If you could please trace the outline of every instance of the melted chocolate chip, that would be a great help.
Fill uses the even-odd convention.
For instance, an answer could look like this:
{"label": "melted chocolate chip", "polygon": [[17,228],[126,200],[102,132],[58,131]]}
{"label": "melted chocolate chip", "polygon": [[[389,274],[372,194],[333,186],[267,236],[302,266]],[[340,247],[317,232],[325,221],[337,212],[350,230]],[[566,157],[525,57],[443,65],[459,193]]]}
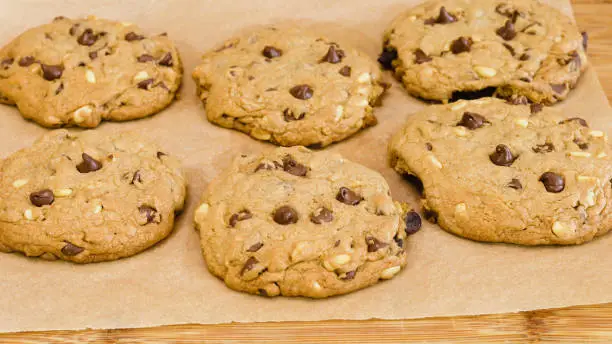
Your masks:
{"label": "melted chocolate chip", "polygon": [[496,30],[496,34],[501,37],[505,40],[507,41],[511,40],[515,38],[517,34],[515,30],[514,25],[511,20],[506,20],[505,25],[501,27]]}
{"label": "melted chocolate chip", "polygon": [[572,141],[582,150],[588,150],[589,148],[589,143],[587,142],[581,141],[581,140],[576,138]]}
{"label": "melted chocolate chip", "polygon": [[262,55],[270,59],[282,56],[282,50],[276,48],[272,46],[265,46],[263,50],[262,51]]}
{"label": "melted chocolate chip", "polygon": [[250,219],[254,216],[252,214],[249,210],[243,210],[239,212],[231,215],[229,222],[230,227],[235,227],[238,222]]}
{"label": "melted chocolate chip", "polygon": [[367,247],[367,251],[371,253],[371,252],[375,252],[389,245],[373,237],[367,237],[366,239]]}
{"label": "melted chocolate chip", "polygon": [[414,53],[415,57],[414,61],[416,64],[420,64],[432,61],[432,58],[427,55],[423,50],[419,49],[416,49]]}
{"label": "melted chocolate chip", "polygon": [[546,172],[540,176],[539,181],[543,183],[547,191],[553,193],[558,193],[564,190],[565,186],[565,181],[563,176],[552,172]]}
{"label": "melted chocolate chip", "polygon": [[538,153],[546,153],[553,152],[555,148],[553,144],[549,142],[545,142],[547,143],[537,145],[533,147],[532,148],[533,152]]}
{"label": "melted chocolate chip", "polygon": [[380,55],[378,59],[378,61],[384,69],[389,70],[393,69],[393,67],[392,62],[398,58],[398,54],[396,49],[391,47],[386,47]]}
{"label": "melted chocolate chip", "polygon": [[421,217],[418,213],[414,211],[411,211],[406,214],[404,221],[406,226],[405,231],[406,235],[410,236],[411,235],[417,232],[421,229],[422,223]]}
{"label": "melted chocolate chip", "polygon": [[89,46],[94,45],[98,38],[98,36],[94,34],[93,30],[89,28],[87,28],[77,39],[77,41],[80,45]]}
{"label": "melted chocolate chip", "polygon": [[341,277],[342,280],[350,280],[354,279],[355,275],[356,275],[356,271],[350,271],[346,272],[344,277]]}
{"label": "melted chocolate chip", "polygon": [[298,220],[298,215],[297,211],[293,208],[289,206],[283,206],[279,208],[274,212],[273,218],[275,222],[281,225],[287,225],[296,223]]}
{"label": "melted chocolate chip", "polygon": [[142,179],[141,175],[140,170],[137,170],[133,175],[130,184],[132,184],[132,185],[138,182],[138,183],[142,183]]}
{"label": "melted chocolate chip", "polygon": [[283,117],[286,122],[301,120],[304,118],[306,113],[304,112],[300,113],[296,118],[294,114],[291,110],[287,109],[285,109],[283,112]]}
{"label": "melted chocolate chip", "polygon": [[584,127],[589,127],[587,121],[581,118],[577,117],[572,117],[574,118],[569,118],[561,121],[559,124],[564,124],[574,122],[580,123],[579,124]]}
{"label": "melted chocolate chip", "polygon": [[293,175],[303,177],[307,175],[308,169],[305,165],[298,163],[292,156],[288,155],[282,159],[283,163],[283,167],[282,165],[284,171]]}
{"label": "melted chocolate chip", "polygon": [[325,207],[321,207],[312,213],[310,218],[312,223],[318,224],[327,223],[333,221],[334,217],[332,211],[330,210]]}
{"label": "melted chocolate chip", "polygon": [[62,254],[66,256],[75,256],[79,254],[84,251],[84,248],[75,245],[69,242],[66,242],[66,244],[61,250]]}
{"label": "melted chocolate chip", "polygon": [[143,63],[149,62],[154,60],[154,57],[152,55],[146,54],[141,54],[137,59],[138,62]]}
{"label": "melted chocolate chip", "polygon": [[41,68],[43,73],[43,78],[48,81],[52,81],[61,77],[63,73],[63,66],[59,65],[49,65],[41,64]]}
{"label": "melted chocolate chip", "polygon": [[80,24],[77,23],[73,25],[69,30],[69,34],[72,36],[74,36],[76,33]]}
{"label": "melted chocolate chip", "polygon": [[76,166],[77,170],[81,173],[88,173],[96,171],[102,168],[102,166],[101,162],[96,160],[92,157],[86,153],[82,153],[82,157],[83,161],[79,164]]}
{"label": "melted chocolate chip", "polygon": [[558,94],[563,94],[566,90],[567,88],[565,84],[552,84],[550,85],[553,91]]}
{"label": "melted chocolate chip", "polygon": [[247,249],[247,252],[256,252],[261,249],[264,245],[262,242],[259,242],[254,244]]}
{"label": "melted chocolate chip", "polygon": [[49,189],[44,189],[39,191],[31,193],[29,197],[31,202],[34,206],[41,207],[45,205],[51,205],[54,201],[54,196],[53,192]]}
{"label": "melted chocolate chip", "polygon": [[451,50],[453,54],[459,54],[465,52],[469,52],[473,43],[472,39],[469,37],[460,37],[453,41],[451,45]]}
{"label": "melted chocolate chip", "polygon": [[157,209],[151,206],[145,205],[141,205],[138,209],[141,215],[145,216],[147,221],[146,224],[155,223],[157,224],[161,222],[161,215],[157,216],[158,214]]}
{"label": "melted chocolate chip", "polygon": [[305,84],[295,86],[289,90],[290,94],[295,98],[302,100],[306,100],[310,99],[313,95],[313,90],[310,86]]}
{"label": "melted chocolate chip", "polygon": [[126,34],[124,38],[125,40],[130,42],[132,41],[136,41],[144,39],[145,37],[141,35],[139,35],[134,32],[130,32]]}
{"label": "melted chocolate chip", "polygon": [[541,112],[543,110],[544,106],[542,104],[536,103],[534,103],[530,105],[530,108],[531,114],[535,114]]}
{"label": "melted chocolate chip", "polygon": [[158,64],[162,66],[171,67],[173,66],[173,58],[171,53],[169,52],[168,52],[159,60]]}
{"label": "melted chocolate chip", "polygon": [[587,51],[588,47],[588,33],[585,31],[581,33],[582,37],[582,44],[585,51]]}
{"label": "melted chocolate chip", "polygon": [[154,79],[150,78],[141,81],[137,83],[137,87],[141,89],[146,90],[150,89],[153,83],[154,83]]}
{"label": "melted chocolate chip", "polygon": [[519,179],[513,178],[507,185],[508,187],[516,190],[520,190],[522,189],[522,185]]}
{"label": "melted chocolate chip", "polygon": [[503,43],[502,45],[509,51],[512,56],[515,56],[515,50],[511,45],[507,43]]}
{"label": "melted chocolate chip", "polygon": [[457,21],[456,17],[452,15],[448,12],[444,6],[442,6],[439,11],[439,14],[437,18],[432,18],[425,20],[425,24],[429,25],[440,24],[447,24],[452,23]]}
{"label": "melted chocolate chip", "polygon": [[351,67],[347,65],[347,66],[342,67],[339,71],[339,74],[343,75],[341,76],[350,77],[351,75]]}
{"label": "melted chocolate chip", "polygon": [[517,159],[513,155],[509,147],[505,145],[501,144],[496,147],[494,152],[489,155],[490,159],[495,165],[502,166],[510,166]]}
{"label": "melted chocolate chip", "polygon": [[478,129],[488,122],[485,117],[473,112],[464,112],[464,113],[461,120],[457,123],[457,126],[462,126],[472,130]]}
{"label": "melted chocolate chip", "polygon": [[330,45],[328,50],[326,54],[320,61],[321,62],[326,62],[334,64],[340,63],[345,56],[345,54],[343,50],[337,49],[334,45]]}
{"label": "melted chocolate chip", "polygon": [[362,197],[353,191],[348,188],[345,187],[341,187],[338,192],[336,198],[339,201],[345,204],[354,206],[359,204],[361,202],[362,198]]}
{"label": "melted chocolate chip", "polygon": [[250,257],[245,263],[241,271],[241,275],[242,275],[246,272],[250,271],[251,270],[255,267],[255,265],[259,263],[259,261],[254,257]]}
{"label": "melted chocolate chip", "polygon": [[19,59],[21,60],[18,61],[18,65],[22,67],[26,67],[31,65],[36,62],[35,58],[32,56],[25,56]]}

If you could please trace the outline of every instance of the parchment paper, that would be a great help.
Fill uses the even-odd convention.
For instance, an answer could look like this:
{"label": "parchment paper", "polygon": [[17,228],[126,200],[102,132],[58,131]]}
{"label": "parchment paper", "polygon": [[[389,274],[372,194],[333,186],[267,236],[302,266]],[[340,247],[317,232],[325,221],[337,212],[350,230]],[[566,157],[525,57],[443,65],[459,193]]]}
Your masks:
{"label": "parchment paper", "polygon": [[[510,245],[477,243],[448,234],[435,225],[428,224],[409,240],[409,266],[394,279],[350,295],[323,300],[256,297],[232,291],[207,272],[199,247],[199,238],[192,225],[193,210],[207,183],[225,167],[235,154],[273,149],[274,145],[257,142],[238,132],[217,127],[207,122],[190,76],[202,53],[237,32],[252,25],[296,21],[323,29],[330,36],[354,43],[375,58],[380,50],[383,30],[398,12],[417,3],[413,0],[234,0],[230,1],[192,0],[121,1],[35,0],[18,1],[2,0],[0,4],[0,42],[7,41],[27,28],[47,22],[57,15],[75,17],[90,14],[139,24],[150,34],[166,31],[177,42],[185,64],[186,74],[180,100],[153,118],[124,123],[105,123],[95,130],[110,132],[143,128],[168,151],[182,159],[189,183],[188,209],[179,217],[174,234],[154,248],[134,257],[114,262],[86,265],[30,259],[18,254],[0,254],[0,332],[28,330],[144,327],[167,324],[322,320],[327,319],[390,319],[506,312],[612,302],[612,234],[583,246],[528,248]],[[379,124],[346,141],[327,148],[381,172],[391,184],[394,198],[419,206],[417,193],[386,164],[387,140],[410,114],[427,105],[410,97],[387,73],[388,81],[394,83],[382,108],[378,109]],[[611,111],[594,71],[591,67],[569,99],[560,105],[573,115],[586,118],[593,127],[610,128]],[[0,105],[0,156],[4,157],[32,143],[45,129],[23,119],[13,107]],[[549,0],[552,4],[570,13],[569,0]]]}

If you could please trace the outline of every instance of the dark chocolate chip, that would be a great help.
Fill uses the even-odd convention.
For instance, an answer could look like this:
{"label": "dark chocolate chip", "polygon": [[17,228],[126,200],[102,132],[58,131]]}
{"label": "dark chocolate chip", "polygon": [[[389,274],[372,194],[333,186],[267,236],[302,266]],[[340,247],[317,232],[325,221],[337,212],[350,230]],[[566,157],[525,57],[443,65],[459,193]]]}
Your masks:
{"label": "dark chocolate chip", "polygon": [[293,208],[289,206],[283,206],[279,208],[274,212],[273,218],[275,222],[281,225],[287,225],[296,223],[298,220],[298,215],[297,211]]}
{"label": "dark chocolate chip", "polygon": [[338,192],[336,198],[339,201],[345,204],[354,206],[359,204],[361,202],[362,198],[362,197],[353,191],[348,188],[345,187],[341,187]]}
{"label": "dark chocolate chip", "polygon": [[585,127],[589,127],[587,121],[581,118],[577,117],[572,117],[574,118],[569,118],[561,121],[559,124],[564,124],[572,122],[576,122],[580,124],[581,126]]}
{"label": "dark chocolate chip", "polygon": [[553,144],[549,142],[545,142],[547,143],[537,145],[533,147],[532,148],[533,152],[538,153],[546,153],[553,152],[555,148]]}
{"label": "dark chocolate chip", "polygon": [[388,244],[380,241],[379,240],[371,236],[366,238],[367,247],[367,251],[371,253],[371,252],[375,252],[384,247],[388,246]]}
{"label": "dark chocolate chip", "polygon": [[[4,69],[6,69],[11,65],[13,64],[14,60],[14,58],[4,58],[0,63]],[[350,74],[350,69],[349,71],[349,76]]]}
{"label": "dark chocolate chip", "polygon": [[342,67],[339,71],[339,75],[340,74],[346,77],[350,77],[351,75],[351,67],[347,65],[347,66]]}
{"label": "dark chocolate chip", "polygon": [[582,44],[585,51],[587,51],[588,47],[588,33],[585,31],[581,33],[582,37]]}
{"label": "dark chocolate chip", "polygon": [[516,105],[525,105],[529,104],[529,101],[527,97],[523,95],[512,95],[510,99],[507,100],[508,105],[509,104]]}
{"label": "dark chocolate chip", "polygon": [[150,89],[153,83],[154,83],[154,79],[150,78],[141,81],[137,83],[137,87],[141,89],[146,90]]}
{"label": "dark chocolate chip", "polygon": [[235,227],[238,222],[250,219],[253,217],[252,213],[248,210],[245,209],[237,213],[231,215],[229,222],[230,227]]}
{"label": "dark chocolate chip", "polygon": [[249,271],[252,270],[259,261],[254,257],[250,257],[245,263],[241,271],[241,275],[245,274],[244,273]]}
{"label": "dark chocolate chip", "polygon": [[158,64],[162,66],[171,67],[173,66],[173,58],[171,53],[169,52],[168,52],[159,60]]}
{"label": "dark chocolate chip", "polygon": [[55,95],[56,95],[60,94],[63,90],[64,89],[64,85],[65,84],[61,83],[60,84],[57,89],[56,88]]}
{"label": "dark chocolate chip", "polygon": [[296,98],[302,100],[306,100],[310,99],[313,95],[313,90],[310,86],[305,84],[301,84],[293,87],[290,90],[291,95]]}
{"label": "dark chocolate chip", "polygon": [[87,65],[83,62],[79,62],[78,65],[78,67],[84,67]]}
{"label": "dark chocolate chip", "polygon": [[564,190],[565,186],[565,181],[563,176],[552,172],[546,172],[540,176],[539,181],[543,183],[547,191],[553,193],[558,193]]}
{"label": "dark chocolate chip", "polygon": [[29,197],[32,204],[38,207],[41,207],[45,205],[51,205],[54,201],[54,196],[53,192],[49,189],[44,189],[39,191],[31,193]]}
{"label": "dark chocolate chip", "polygon": [[381,64],[384,69],[389,70],[393,69],[393,65],[392,62],[398,58],[398,54],[396,49],[391,47],[386,47],[380,55],[377,61]]}
{"label": "dark chocolate chip", "polygon": [[489,155],[490,159],[495,165],[502,166],[510,166],[517,159],[513,155],[509,147],[505,145],[501,144],[497,145],[495,151]]}
{"label": "dark chocolate chip", "polygon": [[254,244],[247,249],[247,252],[256,252],[261,249],[264,245],[262,242],[259,242]]}
{"label": "dark chocolate chip", "polygon": [[61,250],[62,254],[66,256],[75,256],[79,254],[84,251],[84,248],[75,245],[69,242],[66,242],[66,244]]}
{"label": "dark chocolate chip", "polygon": [[530,105],[530,108],[531,114],[535,114],[541,112],[543,110],[544,106],[542,104],[536,103],[534,103]]}
{"label": "dark chocolate chip", "polygon": [[527,53],[523,53],[519,58],[520,61],[526,61],[530,59],[530,55]]}
{"label": "dark chocolate chip", "polygon": [[76,33],[80,24],[77,23],[73,25],[69,30],[69,34],[72,36],[74,36]]}
{"label": "dark chocolate chip", "polygon": [[81,173],[88,173],[96,171],[102,168],[102,166],[101,162],[96,160],[92,157],[86,153],[82,153],[82,157],[83,161],[79,164],[76,166],[77,170]]}
{"label": "dark chocolate chip", "polygon": [[468,37],[460,37],[453,41],[451,45],[451,50],[453,54],[459,54],[465,52],[469,52],[473,43],[472,38]]}
{"label": "dark chocolate chip", "polygon": [[472,130],[478,129],[488,122],[485,117],[473,112],[464,112],[464,113],[461,120],[457,123],[457,126],[462,126]]}
{"label": "dark chocolate chip", "polygon": [[425,20],[425,24],[429,25],[440,24],[447,24],[452,23],[457,21],[456,17],[452,15],[448,12],[444,6],[442,6],[439,11],[439,14],[437,18],[432,18]]}
{"label": "dark chocolate chip", "polygon": [[301,120],[305,117],[305,112],[300,113],[297,117],[294,114],[291,110],[287,109],[286,108],[283,112],[283,117],[286,122]]}
{"label": "dark chocolate chip", "polygon": [[558,94],[563,94],[566,90],[567,88],[565,84],[552,84],[550,85],[553,91]]}
{"label": "dark chocolate chip", "polygon": [[142,179],[141,175],[140,170],[137,170],[133,175],[130,184],[134,184],[138,182],[138,183],[142,183]]}
{"label": "dark chocolate chip", "polygon": [[425,145],[427,150],[430,151],[432,151],[433,147],[431,143],[427,142]]}
{"label": "dark chocolate chip", "polygon": [[41,64],[42,71],[43,73],[43,77],[45,80],[52,81],[61,77],[63,72],[63,66],[59,65],[49,65]]}
{"label": "dark chocolate chip", "polygon": [[158,214],[157,209],[151,206],[147,205],[140,205],[138,209],[141,215],[145,216],[147,221],[146,224],[154,223],[158,223],[157,224],[161,222],[161,215],[157,216]]}
{"label": "dark chocolate chip", "polygon": [[319,224],[330,222],[334,219],[332,211],[330,210],[325,207],[321,207],[316,210],[312,213],[310,218],[312,223]]}
{"label": "dark chocolate chip", "polygon": [[581,140],[576,138],[572,141],[582,150],[588,150],[589,148],[589,143],[587,142],[581,141]]}
{"label": "dark chocolate chip", "polygon": [[154,60],[154,57],[152,55],[146,54],[141,54],[137,59],[138,62],[144,63],[149,62]]}
{"label": "dark chocolate chip", "polygon": [[254,171],[255,172],[257,172],[261,170],[273,170],[276,168],[274,164],[265,162],[263,162],[259,164]]}
{"label": "dark chocolate chip", "polygon": [[49,40],[52,40],[52,36],[48,33],[45,33],[45,38]]}
{"label": "dark chocolate chip", "polygon": [[18,61],[18,65],[22,67],[26,67],[31,65],[36,62],[35,58],[32,56],[25,56],[19,59],[21,60]]}
{"label": "dark chocolate chip", "polygon": [[344,277],[341,277],[342,280],[350,280],[354,279],[355,275],[356,275],[356,271],[350,271],[346,272]]}
{"label": "dark chocolate chip", "polygon": [[501,27],[496,30],[497,35],[501,37],[505,40],[507,41],[511,40],[515,38],[517,34],[515,30],[514,25],[511,20],[506,20],[505,25]]}
{"label": "dark chocolate chip", "polygon": [[98,36],[94,34],[93,30],[89,28],[88,28],[83,31],[83,33],[77,38],[77,42],[81,45],[88,46],[94,45],[98,38]]}
{"label": "dark chocolate chip", "polygon": [[413,211],[409,211],[406,215],[404,219],[405,224],[406,226],[405,231],[406,235],[410,236],[411,235],[417,232],[421,229],[422,224],[422,220],[420,216],[417,212]]}
{"label": "dark chocolate chip", "polygon": [[130,32],[126,34],[124,38],[125,38],[126,41],[135,41],[144,39],[145,37],[141,35],[139,35],[134,32]]}
{"label": "dark chocolate chip", "polygon": [[423,50],[419,49],[416,49],[414,53],[415,57],[414,61],[416,64],[420,64],[432,61],[432,58],[427,55]]}
{"label": "dark chocolate chip", "polygon": [[305,165],[298,163],[292,156],[288,155],[282,159],[283,163],[283,170],[286,172],[296,176],[300,176],[302,177],[307,175],[308,169]]}
{"label": "dark chocolate chip", "polygon": [[266,290],[264,289],[259,288],[258,291],[261,296],[267,297],[269,296]]}
{"label": "dark chocolate chip", "polygon": [[162,156],[166,156],[167,154],[163,152],[158,151],[156,154],[157,158],[160,159],[161,159]]}
{"label": "dark chocolate chip", "polygon": [[326,62],[334,64],[340,63],[345,56],[345,55],[344,51],[340,49],[336,49],[335,45],[330,45],[328,50],[326,54],[320,61],[321,62]]}
{"label": "dark chocolate chip", "polygon": [[283,51],[272,46],[265,46],[263,50],[262,51],[262,55],[270,59],[282,56]]}
{"label": "dark chocolate chip", "polygon": [[403,240],[396,235],[395,237],[394,235],[394,240],[396,243],[398,247],[403,248]]}
{"label": "dark chocolate chip", "polygon": [[522,185],[519,179],[513,178],[507,185],[508,187],[516,190],[520,190],[522,189]]}
{"label": "dark chocolate chip", "polygon": [[95,60],[98,56],[98,52],[94,51],[92,52],[91,52],[88,54],[91,60]]}
{"label": "dark chocolate chip", "polygon": [[511,45],[507,43],[503,43],[502,45],[509,51],[512,56],[515,56],[515,50]]}

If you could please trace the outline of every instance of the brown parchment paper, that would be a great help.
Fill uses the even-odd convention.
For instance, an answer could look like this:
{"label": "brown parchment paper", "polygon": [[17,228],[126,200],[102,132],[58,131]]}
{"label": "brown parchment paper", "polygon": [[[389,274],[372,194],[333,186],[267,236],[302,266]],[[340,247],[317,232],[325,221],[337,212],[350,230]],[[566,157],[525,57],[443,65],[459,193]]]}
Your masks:
{"label": "brown parchment paper", "polygon": [[[176,40],[184,60],[186,74],[180,100],[164,111],[148,119],[124,123],[106,123],[95,129],[109,133],[122,130],[143,129],[169,152],[182,159],[189,183],[189,197],[186,211],[179,217],[175,231],[167,240],[140,255],[114,262],[86,265],[30,259],[18,254],[0,254],[0,332],[28,330],[143,327],[167,324],[321,320],[326,319],[392,319],[506,312],[608,302],[612,302],[612,234],[583,246],[531,248],[510,245],[477,243],[448,234],[435,225],[425,223],[423,229],[409,240],[409,265],[396,278],[350,295],[323,300],[277,298],[270,299],[234,292],[208,273],[200,253],[199,238],[192,225],[193,210],[207,183],[229,164],[232,157],[239,153],[274,149],[273,145],[257,142],[238,132],[217,127],[207,122],[190,74],[203,52],[248,26],[293,21],[323,29],[329,36],[357,45],[375,59],[380,49],[383,29],[398,12],[415,4],[417,0],[243,0],[221,1],[210,0],[90,1],[68,0],[0,0],[0,42],[7,41],[27,28],[47,22],[57,15],[75,17],[89,14],[136,23],[152,34],[165,31]],[[387,140],[410,114],[427,105],[410,97],[387,73],[388,81],[393,83],[383,107],[377,110],[379,124],[344,142],[327,148],[381,172],[390,183],[394,198],[418,205],[418,195],[386,163]],[[591,67],[568,100],[559,105],[573,115],[586,118],[592,126],[610,130],[611,111],[594,71]],[[47,130],[23,119],[14,107],[0,105],[0,156],[4,157],[28,145]],[[549,0],[551,4],[571,15],[569,0]]]}

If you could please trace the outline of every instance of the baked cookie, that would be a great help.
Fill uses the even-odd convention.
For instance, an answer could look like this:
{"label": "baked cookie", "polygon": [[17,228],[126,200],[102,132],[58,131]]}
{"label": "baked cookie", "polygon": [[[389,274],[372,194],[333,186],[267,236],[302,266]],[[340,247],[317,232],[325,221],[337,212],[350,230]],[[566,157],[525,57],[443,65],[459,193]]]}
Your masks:
{"label": "baked cookie", "polygon": [[20,151],[0,162],[0,251],[6,252],[19,251],[27,255],[52,260],[57,258],[80,263],[107,261],[136,254],[164,239],[173,229],[175,213],[182,209],[185,195],[185,181],[177,161],[136,133],[125,133],[110,135],[93,132],[73,134],[65,130],[56,130],[42,137],[33,146]]}
{"label": "baked cookie", "polygon": [[383,53],[379,60],[385,67],[394,69],[396,77],[403,82],[407,90],[413,95],[427,99],[445,102],[459,98],[468,98],[476,96],[480,93],[491,94],[495,92],[500,97],[511,99],[517,103],[526,103],[528,98],[533,103],[551,104],[566,98],[587,66],[586,45],[586,34],[582,35],[570,18],[553,8],[534,0],[433,0],[413,8],[395,19],[385,34]]}
{"label": "baked cookie", "polygon": [[445,230],[473,240],[531,245],[559,244],[564,245],[584,243],[608,232],[612,226],[612,211],[608,205],[612,197],[610,181],[612,177],[611,153],[606,134],[601,131],[590,129],[584,119],[567,116],[557,110],[536,104],[526,105],[512,105],[494,97],[433,106],[409,118],[406,126],[393,137],[390,146],[390,162],[399,173],[417,176],[423,183],[425,212],[432,214]]}
{"label": "baked cookie", "polygon": [[95,127],[103,120],[123,121],[145,117],[160,111],[171,103],[181,83],[182,67],[178,52],[174,45],[166,35],[146,36],[141,29],[130,23],[120,23],[92,17],[74,20],[58,16],[53,22],[26,31],[0,50],[0,102],[16,105],[23,116],[47,127],[74,126],[85,127]]}
{"label": "baked cookie", "polygon": [[363,53],[347,46],[335,43],[302,29],[295,28],[279,29],[271,27],[255,31],[245,36],[228,40],[219,48],[204,55],[202,62],[193,73],[200,98],[204,102],[207,116],[210,121],[224,127],[237,129],[257,139],[271,142],[284,146],[302,145],[323,147],[346,138],[363,128],[377,124],[373,109],[387,86],[381,82],[381,73],[376,63]]}
{"label": "baked cookie", "polygon": [[243,155],[237,158],[231,167],[210,184],[195,215],[195,223],[200,232],[204,257],[211,272],[223,280],[231,289],[267,296],[301,296],[320,298],[351,292],[395,276],[407,262],[405,239],[420,228],[422,218],[415,212],[405,210],[405,206],[391,199],[388,185],[380,174],[365,167],[344,159],[340,155],[324,152],[313,152],[303,147],[277,148],[264,155]]}

